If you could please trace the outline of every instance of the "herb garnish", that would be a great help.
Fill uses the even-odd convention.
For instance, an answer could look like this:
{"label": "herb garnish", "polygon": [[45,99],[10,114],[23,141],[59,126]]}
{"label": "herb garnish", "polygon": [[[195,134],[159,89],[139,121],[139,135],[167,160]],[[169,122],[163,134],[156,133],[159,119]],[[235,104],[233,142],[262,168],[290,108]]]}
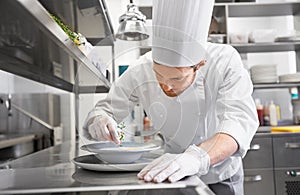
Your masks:
{"label": "herb garnish", "polygon": [[124,141],[125,135],[124,131],[122,130],[126,127],[123,121],[122,123],[120,123],[117,127],[121,130],[117,132],[119,133],[118,134],[121,142]]}
{"label": "herb garnish", "polygon": [[66,25],[56,16],[52,14],[50,14],[50,15],[61,28],[69,37],[75,44],[77,46],[81,46],[79,45],[85,44],[82,40],[82,35],[79,33],[74,32]]}

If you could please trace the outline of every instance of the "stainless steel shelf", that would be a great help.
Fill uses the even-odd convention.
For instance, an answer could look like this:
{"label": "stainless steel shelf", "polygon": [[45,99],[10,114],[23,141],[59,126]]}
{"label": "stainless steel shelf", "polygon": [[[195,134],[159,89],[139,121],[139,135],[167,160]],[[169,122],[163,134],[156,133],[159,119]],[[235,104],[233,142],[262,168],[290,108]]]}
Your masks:
{"label": "stainless steel shelf", "polygon": [[294,15],[300,12],[300,3],[298,2],[294,2],[264,3],[255,3],[248,2],[250,3],[227,3],[228,9],[228,17],[248,17],[279,16]]}
{"label": "stainless steel shelf", "polygon": [[249,53],[268,52],[273,52],[292,51],[299,50],[300,48],[300,42],[275,42],[273,43],[256,43],[238,44],[230,44],[234,47],[241,53]]}
{"label": "stainless steel shelf", "polygon": [[[4,70],[23,77],[59,88],[71,92],[76,92],[77,85],[94,85],[94,88],[97,87],[108,89],[110,88],[110,83],[105,77],[79,49],[59,26],[50,16],[51,11],[47,10],[39,1],[21,0],[7,0],[0,2],[0,26],[2,30],[0,33],[0,69]],[[93,40],[98,46],[102,44],[107,45],[113,44],[114,36],[110,35],[105,37],[94,38]],[[18,31],[4,34],[3,29],[15,29]],[[57,4],[61,3],[67,6],[66,4],[60,1],[56,1]],[[71,4],[78,1],[67,1]],[[53,0],[49,2],[52,3],[56,5]],[[109,27],[105,28],[106,33]],[[71,13],[63,13],[67,15]]]}
{"label": "stainless steel shelf", "polygon": [[264,89],[279,88],[287,88],[300,87],[300,83],[271,83],[267,84],[254,84],[254,89]]}
{"label": "stainless steel shelf", "polygon": [[[276,52],[293,51],[300,50],[300,42],[276,42],[272,43],[255,43],[237,44],[229,44],[231,45],[235,48],[236,48],[239,53],[251,53],[270,52]],[[152,48],[148,46],[144,46],[140,48],[144,50],[149,50]]]}
{"label": "stainless steel shelf", "polygon": [[[300,12],[300,2],[280,2],[264,3],[246,2],[243,2],[239,3],[215,3],[215,7],[228,7],[228,17],[255,17],[276,16],[281,16],[294,15]],[[147,19],[151,19],[152,17],[152,7],[150,6],[140,6],[139,9],[142,12],[146,15]]]}

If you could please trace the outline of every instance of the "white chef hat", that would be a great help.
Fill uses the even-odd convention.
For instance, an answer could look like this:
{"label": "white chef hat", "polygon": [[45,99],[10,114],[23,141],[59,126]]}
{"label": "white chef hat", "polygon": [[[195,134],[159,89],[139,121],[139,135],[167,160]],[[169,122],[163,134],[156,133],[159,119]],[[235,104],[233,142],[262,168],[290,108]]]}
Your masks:
{"label": "white chef hat", "polygon": [[214,0],[153,0],[153,10],[152,19],[153,25],[152,56],[154,61],[160,64],[175,67],[185,67],[195,65],[204,59],[206,48],[207,39],[212,13],[214,2]]}

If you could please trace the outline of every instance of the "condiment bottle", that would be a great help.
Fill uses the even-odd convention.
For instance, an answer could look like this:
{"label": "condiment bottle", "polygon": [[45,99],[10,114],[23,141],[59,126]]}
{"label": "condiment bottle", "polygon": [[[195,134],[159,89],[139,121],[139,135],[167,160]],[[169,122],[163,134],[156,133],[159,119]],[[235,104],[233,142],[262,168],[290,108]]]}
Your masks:
{"label": "condiment bottle", "polygon": [[265,126],[269,126],[270,124],[270,115],[268,103],[266,102],[264,107],[263,108],[263,112],[264,124]]}
{"label": "condiment bottle", "polygon": [[263,108],[263,104],[262,106],[260,99],[255,99],[256,106],[258,118],[259,120],[260,126],[263,126],[264,124]]}
{"label": "condiment bottle", "polygon": [[276,105],[277,116],[277,120],[278,122],[281,118],[281,110],[279,105]]}
{"label": "condiment bottle", "polygon": [[277,112],[276,107],[273,101],[272,100],[269,106],[270,118],[270,125],[272,126],[276,126],[278,125],[277,120]]}

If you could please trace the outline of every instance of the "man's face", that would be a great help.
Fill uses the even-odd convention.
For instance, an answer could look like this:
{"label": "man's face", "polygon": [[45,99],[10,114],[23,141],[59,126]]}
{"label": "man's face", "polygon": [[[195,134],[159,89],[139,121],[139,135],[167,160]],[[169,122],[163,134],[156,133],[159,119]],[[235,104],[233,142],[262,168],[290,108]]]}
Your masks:
{"label": "man's face", "polygon": [[[157,79],[160,85],[160,86],[166,95],[170,97],[174,97],[179,95],[186,89],[191,85],[195,77],[195,74],[198,69],[197,67],[169,67],[164,65],[158,64],[154,62],[153,69],[155,73]],[[201,64],[200,62],[199,66],[200,68]]]}

